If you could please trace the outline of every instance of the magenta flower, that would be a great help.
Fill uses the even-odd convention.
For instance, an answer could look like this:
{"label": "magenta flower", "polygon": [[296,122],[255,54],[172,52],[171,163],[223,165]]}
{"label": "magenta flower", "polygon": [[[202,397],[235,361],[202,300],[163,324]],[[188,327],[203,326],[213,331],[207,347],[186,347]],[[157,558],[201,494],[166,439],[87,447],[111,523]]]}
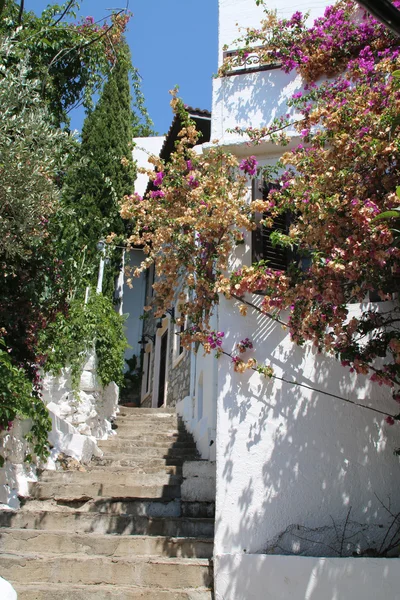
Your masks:
{"label": "magenta flower", "polygon": [[161,170],[161,172],[158,172],[154,180],[154,184],[156,187],[160,187],[162,185],[163,177],[164,179],[164,174]]}
{"label": "magenta flower", "polygon": [[245,173],[251,176],[255,176],[257,172],[257,168],[258,162],[255,156],[250,156],[249,158],[245,159],[242,160],[239,166],[239,169],[243,171]]}
{"label": "magenta flower", "polygon": [[224,332],[218,332],[212,331],[208,337],[207,336],[207,341],[212,349],[216,349],[221,347],[222,345],[222,339],[224,336]]}
{"label": "magenta flower", "polygon": [[165,197],[165,193],[161,190],[156,190],[158,191],[154,191],[150,192],[151,199],[152,198],[161,198]]}
{"label": "magenta flower", "polygon": [[249,350],[253,349],[253,344],[249,338],[248,337],[243,340],[242,340],[236,345],[240,353],[244,353],[246,350],[251,349]]}
{"label": "magenta flower", "polygon": [[196,188],[200,185],[199,184],[198,180],[196,180],[194,176],[190,176],[188,182],[189,186],[195,189]]}

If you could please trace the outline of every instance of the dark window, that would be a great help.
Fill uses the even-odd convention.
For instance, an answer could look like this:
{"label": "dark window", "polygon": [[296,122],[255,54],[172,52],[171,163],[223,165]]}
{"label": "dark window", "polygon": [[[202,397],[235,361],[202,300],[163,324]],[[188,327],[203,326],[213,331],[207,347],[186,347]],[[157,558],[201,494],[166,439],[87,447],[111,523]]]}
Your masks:
{"label": "dark window", "polygon": [[[183,353],[184,349],[184,348],[181,341],[181,334],[179,337],[179,345],[178,356],[179,356]],[[179,331],[180,332],[178,333],[183,334],[185,330],[185,325],[184,323],[180,326]]]}
{"label": "dark window", "polygon": [[[262,260],[267,261],[268,266],[276,270],[286,270],[289,261],[293,259],[293,254],[285,248],[273,245],[270,238],[272,232],[278,231],[287,235],[290,224],[290,218],[289,213],[284,213],[274,218],[272,227],[267,227],[261,224],[261,220],[269,215],[256,212],[255,216],[257,227],[252,233],[252,263],[258,262]],[[266,200],[270,192],[274,187],[270,184],[265,183],[264,181],[255,179],[252,183],[252,200],[261,199]]]}
{"label": "dark window", "polygon": [[146,395],[149,391],[150,377],[150,361],[151,353],[149,352],[147,353],[146,354],[147,365],[146,374],[146,386],[145,391]]}
{"label": "dark window", "polygon": [[167,359],[168,337],[168,330],[161,336],[160,353],[160,363],[159,378],[158,401],[157,406],[160,407],[164,404],[165,387],[166,379],[166,363]]}
{"label": "dark window", "polygon": [[153,297],[154,293],[153,285],[155,281],[155,264],[153,263],[150,267],[150,268],[146,270],[146,281],[145,285],[146,289],[146,294],[147,302],[150,302],[150,299]]}

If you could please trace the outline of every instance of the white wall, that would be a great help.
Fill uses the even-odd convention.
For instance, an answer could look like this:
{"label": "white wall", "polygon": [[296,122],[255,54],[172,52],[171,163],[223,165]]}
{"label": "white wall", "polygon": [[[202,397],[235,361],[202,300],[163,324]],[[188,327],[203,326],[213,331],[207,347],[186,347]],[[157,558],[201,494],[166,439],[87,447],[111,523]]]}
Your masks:
{"label": "white wall", "polygon": [[19,497],[29,496],[29,482],[37,480],[36,467],[51,469],[57,468],[56,462],[59,454],[64,454],[78,461],[86,464],[90,462],[93,456],[101,456],[103,452],[98,448],[97,440],[104,439],[113,434],[111,420],[118,411],[119,390],[115,383],[111,383],[105,388],[101,388],[96,374],[97,364],[95,353],[88,354],[81,377],[79,396],[73,393],[68,369],[64,369],[58,377],[47,375],[43,378],[42,399],[48,410],[52,423],[52,427],[48,437],[51,447],[50,457],[45,461],[36,461],[30,465],[24,461],[27,454],[34,456],[33,444],[26,441],[25,437],[32,427],[32,422],[28,419],[15,419],[10,431],[0,432],[0,443],[1,453],[5,460],[4,464],[0,469],[0,509],[20,507]]}
{"label": "white wall", "polygon": [[[148,157],[151,155],[159,156],[162,147],[165,140],[165,136],[156,136],[152,137],[134,138],[133,139],[134,146],[132,154],[133,160],[137,162],[137,167],[140,167],[148,169],[152,169],[153,167],[148,161]],[[148,182],[148,178],[146,174],[138,173],[135,182],[135,192],[142,196],[146,190]]]}
{"label": "white wall", "polygon": [[[289,113],[295,121],[296,115],[295,111],[286,109],[286,100],[294,93],[302,89],[301,78],[294,72],[287,74],[278,69],[215,79],[213,83],[212,126],[211,140],[218,139],[220,144],[241,144],[244,138],[234,133],[228,133],[226,129],[238,126],[245,128],[249,126],[257,127],[269,125],[273,118]],[[229,51],[238,47],[234,42],[240,35],[238,24],[242,27],[257,27],[263,16],[262,8],[256,5],[255,0],[219,0],[219,23],[218,64],[221,65],[223,60],[223,47],[227,44]],[[279,17],[290,17],[295,11],[310,12],[310,21],[323,13],[325,6],[331,3],[321,0],[313,4],[311,9],[307,0],[300,0],[294,4],[289,0],[274,1],[266,3],[269,9],[277,8]],[[250,153],[257,154],[257,148],[252,148]],[[238,148],[239,153],[244,151]],[[248,154],[250,148],[246,148]]]}
{"label": "white wall", "polygon": [[350,559],[330,559],[280,556],[240,555],[234,557],[226,555],[218,558],[216,566],[219,573],[218,589],[216,591],[216,600],[376,600],[380,598],[387,600],[400,600],[400,559]]}
{"label": "white wall", "polygon": [[[291,524],[319,527],[331,524],[331,518],[342,521],[351,506],[353,519],[362,522],[388,522],[388,516],[375,494],[385,503],[390,496],[393,511],[398,504],[397,483],[399,458],[392,455],[398,441],[398,428],[387,426],[379,415],[316,392],[275,380],[268,380],[251,370],[242,375],[234,372],[229,358],[224,356],[219,359],[218,384],[217,448],[217,508],[215,546],[216,553],[261,552],[270,540]],[[234,351],[237,342],[249,336],[256,349],[242,356],[254,356],[258,361],[271,363],[276,375],[353,399],[364,399],[365,403],[393,413],[396,409],[388,391],[359,376],[352,375],[334,359],[318,353],[310,345],[303,349],[294,345],[282,327],[251,310],[245,318],[239,316],[232,302],[221,298],[220,311],[220,329],[225,332],[225,350]]]}
{"label": "white wall", "polygon": [[[370,599],[378,597],[400,598],[392,583],[387,594],[375,591],[362,562],[350,563],[355,581],[348,588],[340,567],[332,567],[332,562],[296,563],[295,572],[299,579],[289,577],[292,567],[271,559],[262,555],[270,542],[292,524],[316,528],[343,523],[350,508],[352,520],[362,523],[387,525],[391,518],[381,504],[390,502],[393,513],[400,510],[397,488],[399,458],[392,455],[399,442],[397,426],[391,427],[377,414],[311,390],[274,380],[268,380],[253,371],[242,374],[234,373],[230,358],[222,356],[218,363],[217,428],[217,480],[215,545],[214,549],[216,594],[218,599],[231,600],[275,598],[340,599],[357,598],[358,590],[365,592],[359,596]],[[292,344],[287,331],[250,308],[247,317],[241,317],[234,302],[220,298],[218,330],[225,332],[224,349],[234,351],[237,342],[247,337],[253,341],[255,350],[244,355],[272,365],[276,375],[373,406],[389,413],[396,413],[396,406],[390,398],[390,390],[372,384],[368,379],[350,374],[336,359],[318,353],[309,345],[302,349]],[[301,87],[301,80],[293,74],[287,75],[278,71],[266,71],[253,74],[228,77],[214,82],[212,136],[239,155],[258,154],[262,163],[274,162],[279,148],[266,144],[251,149],[237,136],[227,133],[226,129],[237,125],[258,127],[270,123],[273,117],[287,112],[284,101]],[[219,59],[221,63],[223,44],[232,47],[232,41],[238,36],[236,24],[258,26],[261,12],[253,0],[220,0],[220,20]],[[247,244],[238,248],[231,261],[232,265],[250,264],[250,241],[247,235]],[[279,11],[303,10],[305,1],[295,5],[285,0],[279,3]],[[389,577],[387,570],[392,563],[381,561],[378,568],[383,577]],[[314,5],[313,16],[322,14],[326,1]],[[313,588],[313,569],[319,570],[321,584]],[[253,296],[251,300],[257,304],[261,297]]]}
{"label": "white wall", "polygon": [[[142,335],[142,322],[140,318],[143,314],[143,308],[145,304],[145,289],[146,275],[144,271],[140,277],[136,278],[131,275],[132,283],[132,287],[128,286],[126,281],[127,277],[124,278],[123,289],[123,313],[128,315],[125,325],[125,332],[128,342],[131,347],[125,351],[125,358],[128,359],[135,355],[139,358],[141,349],[139,342]],[[165,140],[165,136],[158,136],[154,137],[133,138],[134,147],[132,154],[133,160],[136,161],[137,168],[144,168],[149,169],[153,166],[147,161],[150,155],[158,156]],[[139,267],[141,263],[145,258],[144,253],[138,249],[132,249],[130,253],[126,253],[125,258],[125,265],[128,269]],[[147,175],[138,172],[135,182],[135,192],[142,196],[145,194],[149,179]]]}
{"label": "white wall", "polygon": [[[222,58],[223,48],[226,44],[229,50],[235,48],[234,41],[242,34],[239,30],[239,27],[243,28],[250,27],[258,27],[262,19],[264,14],[261,6],[257,6],[255,0],[219,0],[219,29],[218,52],[218,65],[222,65]],[[271,0],[265,3],[269,9],[276,9],[279,18],[289,18],[295,11],[310,12],[310,21],[323,14],[325,7],[332,3],[325,0],[317,0],[310,5],[309,0],[279,0]]]}

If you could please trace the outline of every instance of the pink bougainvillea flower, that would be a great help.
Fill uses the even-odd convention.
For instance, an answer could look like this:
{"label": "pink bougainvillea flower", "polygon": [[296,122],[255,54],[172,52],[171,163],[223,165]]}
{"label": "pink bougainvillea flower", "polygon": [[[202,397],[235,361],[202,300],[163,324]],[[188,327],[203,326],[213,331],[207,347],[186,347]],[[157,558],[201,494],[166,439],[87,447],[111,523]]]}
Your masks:
{"label": "pink bougainvillea flower", "polygon": [[161,172],[158,172],[154,180],[154,184],[156,187],[160,187],[162,185],[163,177],[164,179],[164,174],[161,170]]}
{"label": "pink bougainvillea flower", "polygon": [[255,176],[257,172],[257,168],[258,162],[255,156],[251,156],[246,159],[242,160],[239,166],[239,169],[243,171],[245,173],[251,176]]}

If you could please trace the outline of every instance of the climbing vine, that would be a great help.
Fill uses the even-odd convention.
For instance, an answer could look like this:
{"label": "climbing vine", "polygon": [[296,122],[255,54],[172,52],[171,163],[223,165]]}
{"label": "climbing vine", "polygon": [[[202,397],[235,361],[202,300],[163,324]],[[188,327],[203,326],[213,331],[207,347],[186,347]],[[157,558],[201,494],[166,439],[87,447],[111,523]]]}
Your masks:
{"label": "climbing vine", "polygon": [[83,366],[91,349],[95,350],[98,364],[96,372],[103,387],[114,381],[118,386],[123,382],[124,351],[128,346],[124,332],[124,326],[125,318],[116,312],[111,300],[101,294],[92,294],[86,305],[81,297],[71,302],[66,316],[60,312],[52,323],[40,333],[38,349],[45,370],[54,374],[59,374],[64,367],[68,365],[70,369],[71,381],[74,391],[78,391]]}

